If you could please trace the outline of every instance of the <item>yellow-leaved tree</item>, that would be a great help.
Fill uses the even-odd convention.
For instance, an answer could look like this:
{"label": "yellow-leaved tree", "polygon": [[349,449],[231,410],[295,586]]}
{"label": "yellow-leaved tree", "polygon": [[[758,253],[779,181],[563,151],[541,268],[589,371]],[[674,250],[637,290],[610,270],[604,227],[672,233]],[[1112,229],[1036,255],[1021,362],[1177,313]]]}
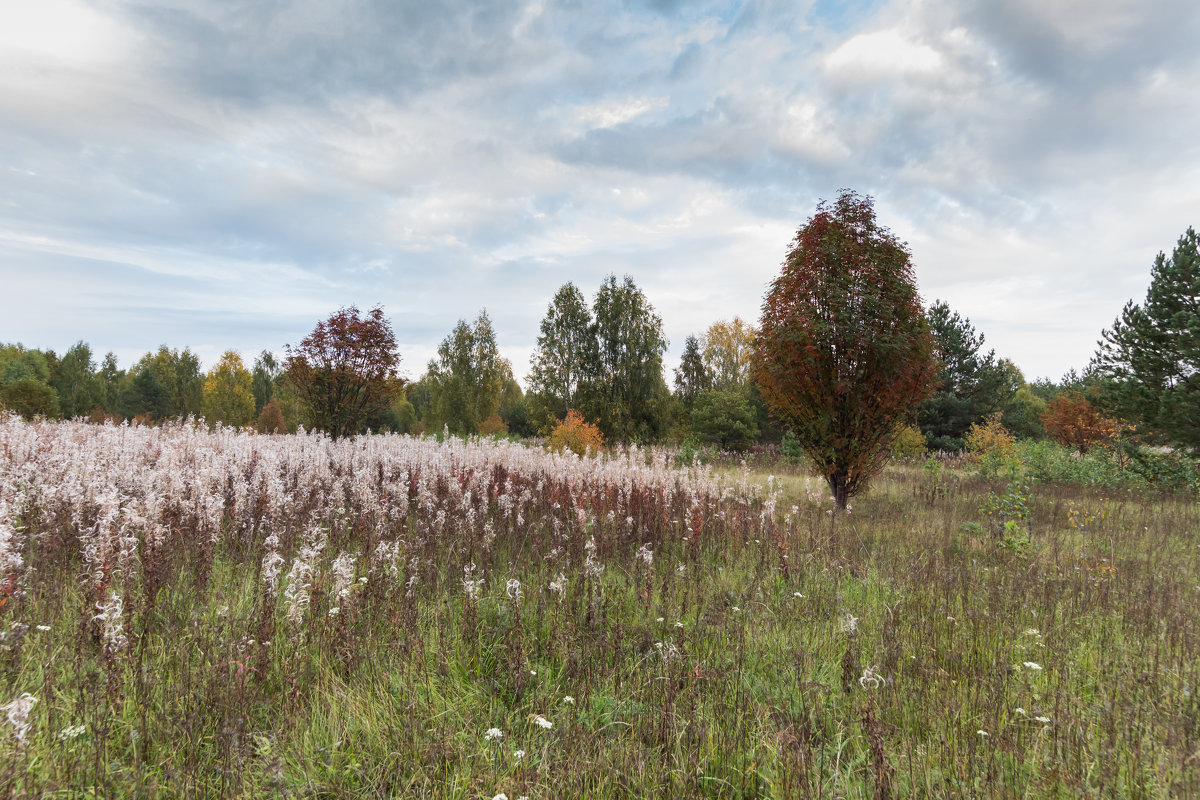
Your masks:
{"label": "yellow-leaved tree", "polygon": [[203,386],[202,405],[205,418],[210,424],[221,423],[227,426],[242,427],[255,418],[255,405],[253,391],[253,377],[244,364],[239,354],[233,351],[226,351],[216,365],[208,372]]}

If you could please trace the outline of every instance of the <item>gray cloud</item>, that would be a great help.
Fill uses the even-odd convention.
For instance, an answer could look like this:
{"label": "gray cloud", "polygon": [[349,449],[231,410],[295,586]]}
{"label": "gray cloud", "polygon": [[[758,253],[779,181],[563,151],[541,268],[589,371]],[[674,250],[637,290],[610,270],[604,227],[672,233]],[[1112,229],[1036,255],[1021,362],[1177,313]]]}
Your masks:
{"label": "gray cloud", "polygon": [[[499,3],[168,1],[108,4],[50,0],[0,16],[0,270],[10,291],[0,298],[1,337],[61,348],[80,338],[128,351],[169,343],[253,352],[301,338],[319,317],[344,304],[385,304],[405,345],[405,368],[417,372],[453,323],[486,306],[520,374],[549,296],[568,279],[590,295],[606,273],[631,274],[646,289],[678,349],[685,335],[734,314],[756,318],[763,290],[816,200],[848,185],[876,196],[881,218],[911,243],[925,297],[945,297],[1033,376],[1083,364],[1096,337],[1127,297],[1141,295],[1154,251],[1170,247],[1200,203],[1200,55],[1200,10],[1184,0],[1045,3],[1032,0],[684,3],[673,0]],[[33,311],[57,305],[74,310],[64,319]]]}

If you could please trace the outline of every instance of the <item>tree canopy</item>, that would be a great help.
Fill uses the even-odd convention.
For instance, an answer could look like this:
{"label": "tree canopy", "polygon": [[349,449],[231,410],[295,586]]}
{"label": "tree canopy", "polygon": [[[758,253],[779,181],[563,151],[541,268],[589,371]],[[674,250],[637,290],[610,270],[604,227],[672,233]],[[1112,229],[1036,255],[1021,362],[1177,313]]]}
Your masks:
{"label": "tree canopy", "polygon": [[882,468],[896,433],[932,391],[937,369],[933,340],[918,295],[908,248],[877,222],[871,199],[845,190],[833,204],[822,202],[794,239],[781,273],[773,282],[764,301],[754,364],[754,375],[767,408],[790,427],[799,445],[823,472],[839,509]]}
{"label": "tree canopy", "polygon": [[1170,257],[1161,252],[1155,258],[1145,301],[1141,305],[1129,301],[1111,328],[1104,331],[1092,366],[1101,379],[1107,404],[1120,415],[1139,424],[1142,431],[1195,451],[1200,451],[1200,236],[1190,227],[1179,239]]}
{"label": "tree canopy", "polygon": [[386,409],[402,387],[397,371],[400,359],[393,331],[381,307],[375,307],[363,316],[355,306],[341,309],[317,324],[316,328],[295,347],[286,344],[284,368],[289,382],[305,404],[310,424],[336,438],[360,432],[370,416]]}

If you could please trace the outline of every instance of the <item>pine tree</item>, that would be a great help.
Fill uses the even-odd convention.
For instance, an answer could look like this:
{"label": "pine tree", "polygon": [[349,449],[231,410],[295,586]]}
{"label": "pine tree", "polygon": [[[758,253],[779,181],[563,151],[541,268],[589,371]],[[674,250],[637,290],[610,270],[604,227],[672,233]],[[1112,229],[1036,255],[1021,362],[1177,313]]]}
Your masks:
{"label": "pine tree", "polygon": [[1142,306],[1129,301],[1110,329],[1104,330],[1093,366],[1103,379],[1105,402],[1121,416],[1140,423],[1141,430],[1200,453],[1200,237],[1191,226],[1178,241],[1170,257],[1161,252],[1155,258],[1146,299]]}
{"label": "pine tree", "polygon": [[702,358],[699,341],[693,334],[686,338],[680,365],[674,372],[675,394],[690,411],[699,394],[711,388],[712,380]]}

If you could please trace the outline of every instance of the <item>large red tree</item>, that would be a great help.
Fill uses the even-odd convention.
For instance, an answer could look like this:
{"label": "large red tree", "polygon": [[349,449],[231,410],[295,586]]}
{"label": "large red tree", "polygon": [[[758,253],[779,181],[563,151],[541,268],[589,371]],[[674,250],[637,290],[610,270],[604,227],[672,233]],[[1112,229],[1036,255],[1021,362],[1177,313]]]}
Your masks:
{"label": "large red tree", "polygon": [[833,204],[820,203],[811,219],[797,233],[783,267],[764,300],[753,373],[761,394],[771,412],[791,428],[802,448],[824,474],[838,508],[844,508],[849,497],[862,490],[885,463],[895,434],[933,390],[937,369],[933,340],[917,292],[908,247],[877,222],[871,200],[845,189]]}
{"label": "large red tree", "polygon": [[336,438],[360,432],[370,416],[385,410],[403,386],[396,372],[400,360],[393,331],[379,306],[362,316],[356,307],[341,309],[322,322],[297,347],[285,346],[287,356],[284,365],[287,377],[308,408],[311,424]]}

